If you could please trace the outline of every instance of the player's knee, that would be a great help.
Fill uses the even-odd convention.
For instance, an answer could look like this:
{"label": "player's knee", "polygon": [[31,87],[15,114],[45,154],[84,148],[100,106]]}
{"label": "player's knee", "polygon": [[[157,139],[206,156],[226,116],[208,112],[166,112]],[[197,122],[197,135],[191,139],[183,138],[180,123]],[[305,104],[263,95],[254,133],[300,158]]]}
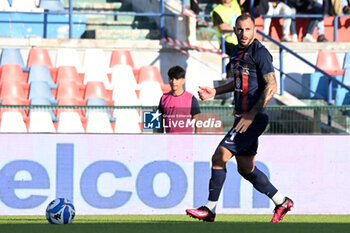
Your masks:
{"label": "player's knee", "polygon": [[248,175],[252,173],[253,172],[253,168],[250,166],[237,166],[237,170],[240,175],[243,176],[243,177]]}
{"label": "player's knee", "polygon": [[226,163],[223,158],[223,157],[216,153],[212,156],[212,163],[213,167],[220,167],[224,168]]}

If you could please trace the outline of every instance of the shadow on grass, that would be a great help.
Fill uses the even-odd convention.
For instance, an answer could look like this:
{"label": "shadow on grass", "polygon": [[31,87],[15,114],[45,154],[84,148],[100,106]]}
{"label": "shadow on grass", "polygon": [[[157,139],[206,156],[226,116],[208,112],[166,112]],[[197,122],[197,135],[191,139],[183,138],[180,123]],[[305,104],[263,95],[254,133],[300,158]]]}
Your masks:
{"label": "shadow on grass", "polygon": [[60,225],[42,224],[41,220],[41,224],[36,223],[28,224],[0,224],[0,233],[54,233],[58,232],[71,233],[116,233],[114,232],[123,233],[188,233],[186,232],[195,233],[217,233],[233,232],[242,233],[300,233],[341,233],[350,232],[350,223],[293,223],[283,222],[276,224],[267,223],[241,222],[216,222],[212,223],[192,221],[156,221],[144,223],[137,222],[107,223],[75,223],[67,225]]}

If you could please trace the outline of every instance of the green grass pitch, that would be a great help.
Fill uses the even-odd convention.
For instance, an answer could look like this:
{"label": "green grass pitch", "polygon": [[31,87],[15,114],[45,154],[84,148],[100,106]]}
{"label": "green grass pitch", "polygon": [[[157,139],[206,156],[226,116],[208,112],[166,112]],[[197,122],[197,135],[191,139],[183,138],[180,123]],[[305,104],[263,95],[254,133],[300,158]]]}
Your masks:
{"label": "green grass pitch", "polygon": [[52,225],[47,222],[44,216],[0,216],[0,233],[54,233],[58,232],[71,233],[109,233],[113,232],[124,233],[188,233],[268,233],[341,233],[350,232],[350,215],[287,215],[283,221],[277,224],[268,223],[273,215],[229,215],[219,214],[214,223],[209,223],[196,220],[185,215],[96,215],[76,216],[73,223],[68,225]]}

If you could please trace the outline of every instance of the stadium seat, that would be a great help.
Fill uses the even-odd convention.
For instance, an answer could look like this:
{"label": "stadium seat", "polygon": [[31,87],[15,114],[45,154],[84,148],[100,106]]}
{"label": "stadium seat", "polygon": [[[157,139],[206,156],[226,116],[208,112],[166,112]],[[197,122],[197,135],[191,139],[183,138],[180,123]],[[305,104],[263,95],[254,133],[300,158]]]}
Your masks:
{"label": "stadium seat", "polygon": [[75,112],[61,112],[59,119],[57,131],[57,133],[85,133],[85,130],[80,116],[79,113]]}
{"label": "stadium seat", "polygon": [[38,11],[38,9],[36,5],[35,0],[12,0],[11,9],[17,11],[29,12],[32,11]]}
{"label": "stadium seat", "polygon": [[3,48],[1,54],[0,62],[0,66],[2,66],[5,64],[17,64],[21,66],[22,70],[27,71],[27,68],[25,64],[19,48]]}
{"label": "stadium seat", "polygon": [[56,67],[58,68],[62,66],[74,66],[77,70],[77,72],[83,73],[84,71],[81,63],[81,59],[79,54],[77,50],[76,49],[68,48],[58,48],[57,52],[56,61]]}
{"label": "stadium seat", "polygon": [[210,121],[208,122],[213,122],[214,126],[217,121],[219,121],[221,122],[220,127],[199,127],[195,129],[195,133],[198,134],[223,134],[224,132],[223,127],[223,123],[219,117],[220,116],[216,113],[201,113],[197,115],[195,117],[197,121],[199,120],[203,122]]}
{"label": "stadium seat", "polygon": [[140,122],[141,124],[141,118],[137,110],[135,109],[115,109],[113,115],[116,118],[114,130],[115,133],[141,133]]}
{"label": "stadium seat", "polygon": [[3,11],[9,11],[10,10],[10,6],[8,0],[0,0],[0,10]]}
{"label": "stadium seat", "polygon": [[49,112],[42,111],[38,111],[34,112],[31,112],[30,118],[29,119],[29,123],[28,132],[43,133],[55,133],[56,131],[55,127],[53,123],[52,118]]}
{"label": "stadium seat", "polygon": [[144,81],[141,83],[140,90],[140,98],[141,105],[146,106],[158,106],[160,101],[160,99],[163,93],[160,86],[159,82],[155,81]]}
{"label": "stadium seat", "polygon": [[112,68],[116,65],[127,65],[133,68],[135,68],[135,67],[131,54],[132,53],[128,50],[113,50],[111,56],[110,63],[110,67]]}
{"label": "stadium seat", "polygon": [[40,0],[40,3],[39,8],[40,8],[51,11],[64,11],[63,2],[62,4],[61,0]]}
{"label": "stadium seat", "polygon": [[57,89],[56,98],[58,101],[65,98],[71,99],[72,98],[77,99],[82,101],[84,96],[85,88],[85,86],[81,84],[77,83],[73,81],[61,81]]}
{"label": "stadium seat", "polygon": [[71,82],[75,82],[81,85],[83,84],[83,79],[79,77],[79,75],[75,66],[60,66],[57,71],[56,83],[59,87],[61,81],[62,82],[68,81]]}
{"label": "stadium seat", "polygon": [[127,65],[114,65],[112,69],[111,83],[113,88],[129,88],[135,90],[138,88],[134,74],[131,67]]}
{"label": "stadium seat", "polygon": [[25,133],[27,132],[27,128],[25,122],[21,113],[19,112],[14,112],[11,111],[7,112],[3,112],[1,118],[0,128],[0,132],[6,133],[9,132]]}
{"label": "stadium seat", "polygon": [[91,112],[90,111],[89,116],[87,119],[86,129],[86,133],[113,133],[112,125],[111,124],[107,113],[103,112]]}
{"label": "stadium seat", "polygon": [[54,82],[49,69],[46,65],[33,65],[30,67],[28,79],[28,83],[30,83],[34,81],[40,81],[47,82],[50,87],[56,89],[57,87],[57,86]]}
{"label": "stadium seat", "polygon": [[48,67],[49,68],[53,68],[53,67],[49,54],[48,50],[44,48],[43,48],[34,47],[30,49],[29,52],[27,63],[27,67],[29,68],[33,65],[43,65]]}
{"label": "stadium seat", "polygon": [[[1,104],[4,105],[29,105],[30,103],[30,101],[26,99],[22,99],[14,97],[10,98],[1,98]],[[10,107],[8,108],[0,108],[0,115],[5,112],[19,112],[24,120],[27,121],[28,116],[28,109],[24,108],[18,108]]]}
{"label": "stadium seat", "polygon": [[162,77],[158,68],[155,66],[147,65],[149,66],[142,66],[140,69],[139,74],[139,78],[137,81],[137,83],[141,84],[142,82],[147,81],[156,81],[160,83],[161,85],[164,84]]}
{"label": "stadium seat", "polygon": [[105,88],[109,90],[112,90],[112,87],[107,74],[103,69],[93,66],[86,68],[84,79],[84,85],[85,85],[89,82],[100,82],[104,83]]}
{"label": "stadium seat", "polygon": [[350,68],[350,52],[346,52],[345,54],[343,68],[346,69]]}
{"label": "stadium seat", "polygon": [[167,92],[171,91],[171,87],[170,84],[162,84],[161,87],[163,93],[169,93]]}
{"label": "stadium seat", "polygon": [[108,73],[108,64],[106,58],[105,52],[101,49],[95,48],[93,49],[86,49],[85,52],[83,64],[85,72],[88,68],[93,67],[94,67],[97,69],[103,69],[101,70],[105,73]]}
{"label": "stadium seat", "polygon": [[109,105],[113,105],[114,101],[112,99],[112,90],[107,90],[105,87],[103,82],[94,82],[90,81],[92,82],[87,82],[84,96],[84,100],[86,101],[91,98],[100,98],[104,99],[108,106]]}
{"label": "stadium seat", "polygon": [[112,99],[114,100],[114,105],[117,106],[135,106],[140,105],[140,102],[137,96],[135,91],[131,89],[125,88],[121,88],[115,87],[113,91]]}
{"label": "stadium seat", "polygon": [[102,106],[107,106],[105,99],[101,98],[89,98],[86,105],[89,106],[100,106],[92,109],[87,109],[86,112],[85,116],[88,117],[90,112],[103,112],[107,113],[108,116],[110,121],[113,122],[115,121],[115,119],[111,114],[112,110],[111,112],[109,109],[101,107]]}
{"label": "stadium seat", "polygon": [[25,84],[29,86],[27,82],[27,78],[23,72],[21,67],[17,64],[6,64],[2,66],[1,67],[1,73],[0,88],[4,82],[14,82],[18,84]]}
{"label": "stadium seat", "polygon": [[[45,108],[36,109],[38,108],[33,108],[29,110],[29,117],[30,117],[32,112],[38,112],[36,111],[42,112],[44,111],[49,113],[50,114],[53,121],[56,122],[58,121],[58,119],[55,115],[53,109]],[[48,99],[42,98],[33,98],[30,100],[30,104],[32,105],[36,105],[51,106],[52,104]]]}
{"label": "stadium seat", "polygon": [[340,67],[335,51],[326,50],[322,50],[320,51],[319,51],[316,63],[316,66],[328,73],[328,74],[333,75],[342,75],[344,74],[344,70]]}
{"label": "stadium seat", "polygon": [[344,88],[340,87],[337,88],[336,97],[336,105],[339,106],[346,105],[350,105],[350,92]]}
{"label": "stadium seat", "polygon": [[48,84],[47,82],[39,81],[32,81],[29,90],[29,97],[28,95],[29,100],[32,100],[33,98],[37,98],[48,99],[52,105],[57,105],[57,101],[54,97],[52,93],[51,88]]}
{"label": "stadium seat", "polygon": [[[80,99],[70,98],[63,98],[58,100],[58,105],[61,106],[82,106],[86,105],[86,102]],[[85,112],[84,110],[72,107],[68,107],[70,108],[58,108],[56,112],[56,115],[59,119],[62,112],[77,112],[82,120],[85,116]]]}
{"label": "stadium seat", "polygon": [[9,99],[9,100],[13,99],[24,100],[22,101],[28,100],[28,97],[29,85],[25,83],[19,83],[12,81],[8,81],[10,82],[6,82],[2,83],[1,87],[0,96],[1,99]]}
{"label": "stadium seat", "polygon": [[[322,73],[318,72],[313,72],[315,73],[307,74],[303,74],[302,79],[306,80],[307,81],[308,80],[309,85],[307,85],[311,90],[317,93],[323,97],[323,99],[327,99],[328,85],[328,80]],[[310,98],[316,99],[320,99],[320,97],[313,93],[309,92],[308,91],[307,97]],[[338,85],[337,84],[333,82],[332,87],[333,91],[332,95],[334,99],[335,97],[335,92]],[[343,77],[342,75],[336,75],[334,76],[337,80],[342,81]],[[305,83],[305,81],[302,82]]]}
{"label": "stadium seat", "polygon": [[348,68],[346,68],[344,72],[343,81],[344,84],[348,86],[350,86],[350,67]]}

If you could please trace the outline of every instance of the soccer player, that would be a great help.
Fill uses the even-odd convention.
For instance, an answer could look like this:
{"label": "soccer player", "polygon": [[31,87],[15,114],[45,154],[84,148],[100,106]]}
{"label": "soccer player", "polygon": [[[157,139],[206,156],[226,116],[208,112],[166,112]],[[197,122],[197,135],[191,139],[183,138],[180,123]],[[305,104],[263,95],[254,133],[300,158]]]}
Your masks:
{"label": "soccer player", "polygon": [[186,213],[193,217],[204,221],[213,222],[215,218],[215,210],[220,193],[226,177],[226,164],[234,155],[236,159],[238,171],[240,175],[253,184],[254,188],[268,196],[275,204],[274,215],[271,222],[276,223],[280,221],[291,208],[293,206],[293,202],[290,198],[286,197],[271,184],[266,175],[255,166],[255,156],[257,152],[258,142],[258,138],[264,131],[268,123],[268,116],[265,107],[277,90],[272,57],[268,50],[255,38],[256,32],[255,21],[253,17],[246,14],[237,17],[235,31],[238,38],[238,45],[234,47],[230,62],[233,70],[234,78],[232,82],[216,88],[200,87],[199,94],[200,98],[204,100],[215,96],[221,94],[234,91],[235,109],[235,120],[232,128],[223,139],[218,146],[212,158],[212,169],[211,178],[209,184],[209,196],[207,204],[197,209],[187,209]]}
{"label": "soccer player", "polygon": [[193,133],[193,128],[190,122],[193,118],[196,118],[196,115],[200,113],[200,107],[198,102],[194,95],[184,90],[185,78],[186,72],[182,67],[178,66],[174,66],[169,69],[168,72],[169,83],[171,88],[170,92],[166,93],[161,97],[158,109],[162,114],[163,122],[162,127],[165,128],[166,133]]}

